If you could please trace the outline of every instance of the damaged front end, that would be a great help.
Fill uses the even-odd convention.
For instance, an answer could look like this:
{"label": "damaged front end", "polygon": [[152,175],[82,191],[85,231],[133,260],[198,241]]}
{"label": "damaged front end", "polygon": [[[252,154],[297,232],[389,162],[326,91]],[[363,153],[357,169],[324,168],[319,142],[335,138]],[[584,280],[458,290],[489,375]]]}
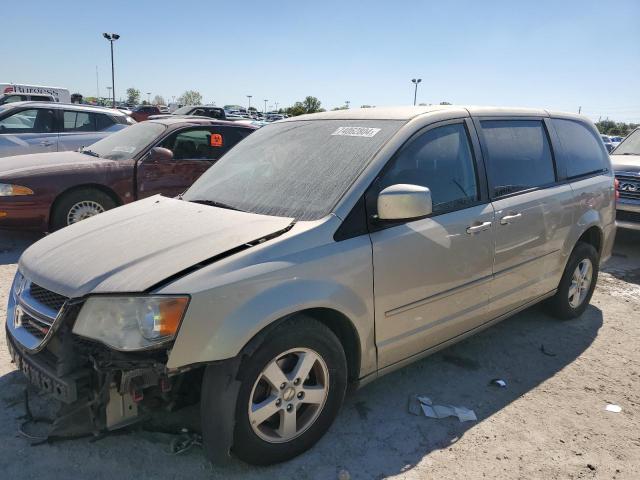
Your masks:
{"label": "damaged front end", "polygon": [[166,370],[169,343],[141,351],[122,352],[108,347],[102,343],[76,334],[72,331],[86,300],[69,299],[41,287],[27,280],[18,273],[10,294],[7,322],[7,342],[12,359],[33,385],[48,393],[61,402],[61,407],[48,433],[48,438],[73,437],[100,433],[121,428],[149,417],[154,410],[169,410],[183,400],[179,391],[184,375]]}

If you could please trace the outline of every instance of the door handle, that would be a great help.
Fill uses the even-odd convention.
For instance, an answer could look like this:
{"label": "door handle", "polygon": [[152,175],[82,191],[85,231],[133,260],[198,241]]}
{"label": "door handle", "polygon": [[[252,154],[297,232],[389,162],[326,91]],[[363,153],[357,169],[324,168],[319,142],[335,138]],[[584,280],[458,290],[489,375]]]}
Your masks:
{"label": "door handle", "polygon": [[519,213],[515,214],[507,215],[501,218],[500,222],[502,225],[506,225],[511,223],[516,220],[520,219],[522,217],[522,213]]}
{"label": "door handle", "polygon": [[45,140],[44,140],[40,142],[39,145],[44,146],[49,146],[53,145],[53,142]]}
{"label": "door handle", "polygon": [[476,225],[468,226],[466,230],[467,234],[471,234],[478,233],[485,230],[489,229],[491,227],[492,223],[487,221]]}

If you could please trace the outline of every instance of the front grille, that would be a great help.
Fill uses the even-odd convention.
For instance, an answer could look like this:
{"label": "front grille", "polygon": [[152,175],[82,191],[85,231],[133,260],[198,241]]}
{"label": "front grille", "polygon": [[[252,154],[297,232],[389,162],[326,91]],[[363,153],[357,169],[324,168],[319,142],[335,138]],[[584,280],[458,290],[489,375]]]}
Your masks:
{"label": "front grille", "polygon": [[33,298],[40,303],[58,312],[69,298],[50,291],[32,282],[30,288],[30,293]]}
{"label": "front grille", "polygon": [[620,184],[618,185],[620,198],[623,198],[636,200],[640,200],[640,176],[622,175],[616,175],[616,178]]}
{"label": "front grille", "polygon": [[20,315],[19,321],[20,325],[28,331],[32,335],[39,339],[43,339],[46,335],[50,329],[51,325],[41,320],[35,318],[26,312],[22,311],[18,314]]}
{"label": "front grille", "polygon": [[640,212],[633,212],[629,211],[617,210],[616,213],[616,220],[620,221],[640,223]]}

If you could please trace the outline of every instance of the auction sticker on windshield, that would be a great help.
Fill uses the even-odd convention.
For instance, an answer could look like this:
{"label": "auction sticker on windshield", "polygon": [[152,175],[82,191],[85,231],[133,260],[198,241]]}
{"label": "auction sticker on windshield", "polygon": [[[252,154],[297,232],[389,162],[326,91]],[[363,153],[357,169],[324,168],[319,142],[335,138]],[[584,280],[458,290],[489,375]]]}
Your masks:
{"label": "auction sticker on windshield", "polygon": [[379,128],[355,127],[338,127],[331,135],[343,136],[366,137],[370,138],[376,135],[381,129]]}

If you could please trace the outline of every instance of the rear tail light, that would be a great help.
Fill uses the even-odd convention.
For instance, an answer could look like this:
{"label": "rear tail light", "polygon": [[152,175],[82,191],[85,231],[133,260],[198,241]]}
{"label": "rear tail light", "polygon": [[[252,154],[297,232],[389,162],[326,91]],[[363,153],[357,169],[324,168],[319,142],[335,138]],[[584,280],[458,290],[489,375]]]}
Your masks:
{"label": "rear tail light", "polygon": [[619,180],[616,178],[614,181],[615,196],[615,200],[618,201],[620,197],[619,184]]}

